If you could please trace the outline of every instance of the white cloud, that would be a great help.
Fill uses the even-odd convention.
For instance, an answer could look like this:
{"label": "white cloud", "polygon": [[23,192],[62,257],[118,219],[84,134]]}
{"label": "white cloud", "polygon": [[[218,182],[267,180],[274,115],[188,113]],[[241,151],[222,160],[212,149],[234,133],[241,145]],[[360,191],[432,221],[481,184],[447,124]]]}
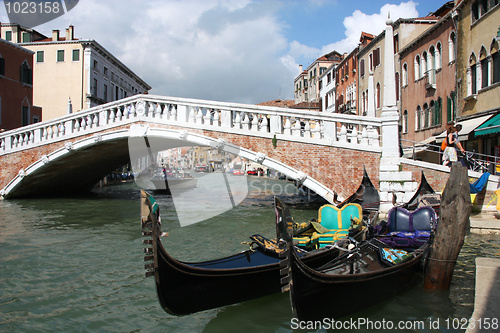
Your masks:
{"label": "white cloud", "polygon": [[[258,103],[279,97],[293,99],[293,80],[298,74],[300,61],[305,66],[304,59],[310,59],[309,63],[318,57],[333,50],[349,53],[358,43],[361,31],[377,34],[383,31],[388,10],[394,20],[402,16],[413,17],[417,15],[415,2],[411,1],[397,5],[384,5],[378,13],[369,15],[357,10],[344,19],[345,38],[319,48],[311,47],[303,42],[286,40],[285,31],[288,23],[279,15],[286,3],[275,1],[191,0],[187,1],[161,0],[84,0],[68,13],[55,20],[34,29],[50,36],[52,29],[64,29],[70,24],[75,25],[75,37],[85,39],[95,39],[153,87],[151,93],[155,94],[227,101]],[[4,22],[8,21],[5,13],[0,10],[0,19]],[[314,5],[321,6],[323,0],[310,0]]]}
{"label": "white cloud", "polygon": [[341,40],[323,47],[323,52],[326,53],[335,50],[341,52],[350,52],[358,45],[361,32],[366,32],[375,35],[375,36],[381,33],[385,28],[389,12],[392,20],[395,21],[400,18],[409,18],[418,16],[418,12],[416,9],[417,3],[410,1],[409,2],[398,4],[400,5],[387,4],[382,7],[381,8],[379,13],[368,15],[359,10],[355,10],[352,15],[345,18],[343,22],[345,27],[345,38]]}

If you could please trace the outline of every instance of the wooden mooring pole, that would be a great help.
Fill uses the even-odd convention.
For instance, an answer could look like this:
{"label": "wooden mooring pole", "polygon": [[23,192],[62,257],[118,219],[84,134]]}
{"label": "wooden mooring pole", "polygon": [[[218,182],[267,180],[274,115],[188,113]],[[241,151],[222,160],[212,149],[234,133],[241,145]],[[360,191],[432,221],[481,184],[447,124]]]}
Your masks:
{"label": "wooden mooring pole", "polygon": [[430,290],[447,290],[450,286],[453,273],[459,253],[462,247],[467,230],[470,224],[469,221],[471,210],[470,187],[467,172],[467,168],[457,162],[452,164],[450,175],[441,198],[440,213],[440,217],[428,260],[426,271],[424,277],[424,288]]}

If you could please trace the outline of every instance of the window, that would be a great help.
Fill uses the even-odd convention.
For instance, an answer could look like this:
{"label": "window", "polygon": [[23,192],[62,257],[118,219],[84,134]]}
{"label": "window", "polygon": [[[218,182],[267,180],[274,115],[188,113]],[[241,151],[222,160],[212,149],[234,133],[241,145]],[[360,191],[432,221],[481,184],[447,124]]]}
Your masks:
{"label": "window", "polygon": [[481,87],[484,88],[488,86],[489,84],[489,69],[488,60],[487,56],[486,51],[483,47],[480,54],[481,72],[481,79],[482,77]]}
{"label": "window", "polygon": [[474,2],[471,4],[472,20],[472,24],[481,18],[489,11],[499,3],[499,1],[497,0],[479,0]]}
{"label": "window", "polygon": [[106,76],[107,78],[108,74],[108,68],[106,67],[104,67],[104,76]]}
{"label": "window", "polygon": [[424,51],[422,55],[421,62],[421,77],[423,77],[426,73],[427,75],[428,67],[428,56],[427,52]]}
{"label": "window", "polygon": [[403,87],[408,85],[408,67],[407,63],[404,63],[402,69],[402,83]]}
{"label": "window", "polygon": [[363,76],[365,75],[365,60],[363,59],[361,59],[360,64],[360,75]]}
{"label": "window", "polygon": [[377,67],[379,64],[380,66],[380,47],[376,49],[373,52],[374,56],[373,57],[374,65],[372,66]]}
{"label": "window", "polygon": [[37,51],[36,54],[36,62],[39,63],[43,63],[44,61],[44,51]]}
{"label": "window", "polygon": [[28,84],[32,84],[32,71],[29,67],[27,61],[25,60],[21,66],[20,69],[20,79],[21,83]]}
{"label": "window", "polygon": [[29,125],[29,106],[22,106],[22,126],[26,126]]}
{"label": "window", "polygon": [[24,32],[22,34],[22,41],[23,43],[27,43],[31,42],[31,38],[30,33]]}
{"label": "window", "polygon": [[98,70],[98,62],[99,61],[95,60],[93,62],[93,69]]}
{"label": "window", "polygon": [[395,80],[396,96],[396,101],[399,101],[400,89],[400,77],[399,72],[396,72],[395,75]]}
{"label": "window", "polygon": [[471,56],[470,63],[470,72],[468,80],[469,91],[469,95],[476,94],[477,94],[477,69],[476,58],[474,54]]}
{"label": "window", "polygon": [[415,72],[415,81],[419,80],[422,76],[421,68],[420,63],[420,55],[417,55],[415,58],[414,66]]}
{"label": "window", "polygon": [[98,82],[96,78],[94,78],[94,84],[92,88],[94,88],[91,90],[93,90],[92,94],[97,97],[97,88]]}
{"label": "window", "polygon": [[421,108],[419,104],[417,107],[417,110],[415,112],[415,131],[419,130],[421,127]]}
{"label": "window", "polygon": [[57,62],[64,62],[64,50],[57,50]]}
{"label": "window", "polygon": [[370,53],[369,56],[369,67],[370,71],[373,71],[373,53]]}
{"label": "window", "polygon": [[456,41],[456,36],[454,31],[453,30],[450,34],[448,42],[449,44],[449,61],[450,63],[454,61],[455,59]]}
{"label": "window", "polygon": [[423,119],[423,122],[421,128],[422,129],[429,127],[430,123],[429,121],[430,119],[430,111],[429,107],[427,103],[424,103],[423,108],[424,115],[422,121]]}
{"label": "window", "polygon": [[402,118],[402,133],[407,133],[408,131],[408,111],[406,110],[404,110]]}
{"label": "window", "polygon": [[72,51],[72,61],[79,61],[80,59],[80,51],[79,49],[75,49],[73,50]]}
{"label": "window", "polygon": [[400,35],[396,34],[393,39],[394,43],[394,54],[398,53],[399,51],[399,36]]}
{"label": "window", "polygon": [[0,58],[0,75],[5,75],[5,59],[1,57]]}
{"label": "window", "polygon": [[105,83],[103,87],[104,101],[107,102],[108,100],[108,87]]}
{"label": "window", "polygon": [[6,31],[5,34],[5,40],[8,41],[12,41],[12,31]]}
{"label": "window", "polygon": [[436,47],[435,56],[435,65],[436,63],[435,69],[437,70],[442,68],[442,47],[441,43],[437,43]]}
{"label": "window", "polygon": [[381,94],[380,83],[377,83],[376,88],[376,107],[379,108],[380,108],[381,104]]}
{"label": "window", "polygon": [[447,121],[449,122],[455,120],[456,116],[455,111],[455,105],[454,103],[455,95],[453,91],[448,98],[447,96]]}
{"label": "window", "polygon": [[500,82],[500,51],[498,45],[498,41],[496,44],[496,49],[494,49],[493,48],[491,58],[492,56],[492,65],[493,69],[492,84]]}

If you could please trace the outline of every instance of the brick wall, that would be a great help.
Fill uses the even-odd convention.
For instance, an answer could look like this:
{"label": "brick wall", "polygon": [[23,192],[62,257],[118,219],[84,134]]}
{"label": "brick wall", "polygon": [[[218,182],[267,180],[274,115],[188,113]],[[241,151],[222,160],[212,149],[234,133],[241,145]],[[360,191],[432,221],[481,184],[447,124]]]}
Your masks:
{"label": "brick wall", "polygon": [[[374,185],[379,188],[379,166],[380,154],[376,153],[294,142],[277,140],[277,148],[273,148],[272,139],[203,130],[190,130],[190,132],[199,134],[216,139],[221,138],[228,142],[255,152],[260,152],[271,158],[281,162],[303,172],[338,193],[340,197],[346,197],[354,192],[360,184],[365,167]],[[75,142],[95,135],[94,133],[83,136],[9,154],[0,157],[0,162],[2,166],[0,170],[0,188],[4,187],[18,174],[19,170],[24,169],[37,161],[43,156],[63,147],[66,142]],[[178,126],[152,124],[148,123],[137,124],[146,125],[153,127],[179,130]],[[108,130],[101,133],[128,128],[129,124]]]}

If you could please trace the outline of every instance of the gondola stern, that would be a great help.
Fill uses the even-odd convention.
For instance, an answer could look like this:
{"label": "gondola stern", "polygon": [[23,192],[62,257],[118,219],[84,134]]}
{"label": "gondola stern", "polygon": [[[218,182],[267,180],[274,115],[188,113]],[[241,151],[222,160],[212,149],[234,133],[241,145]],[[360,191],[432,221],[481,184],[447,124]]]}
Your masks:
{"label": "gondola stern", "polygon": [[161,234],[160,216],[158,204],[151,194],[141,189],[141,227],[143,239],[144,251],[144,261],[145,277],[155,276],[158,267],[157,248],[158,248],[157,243]]}

